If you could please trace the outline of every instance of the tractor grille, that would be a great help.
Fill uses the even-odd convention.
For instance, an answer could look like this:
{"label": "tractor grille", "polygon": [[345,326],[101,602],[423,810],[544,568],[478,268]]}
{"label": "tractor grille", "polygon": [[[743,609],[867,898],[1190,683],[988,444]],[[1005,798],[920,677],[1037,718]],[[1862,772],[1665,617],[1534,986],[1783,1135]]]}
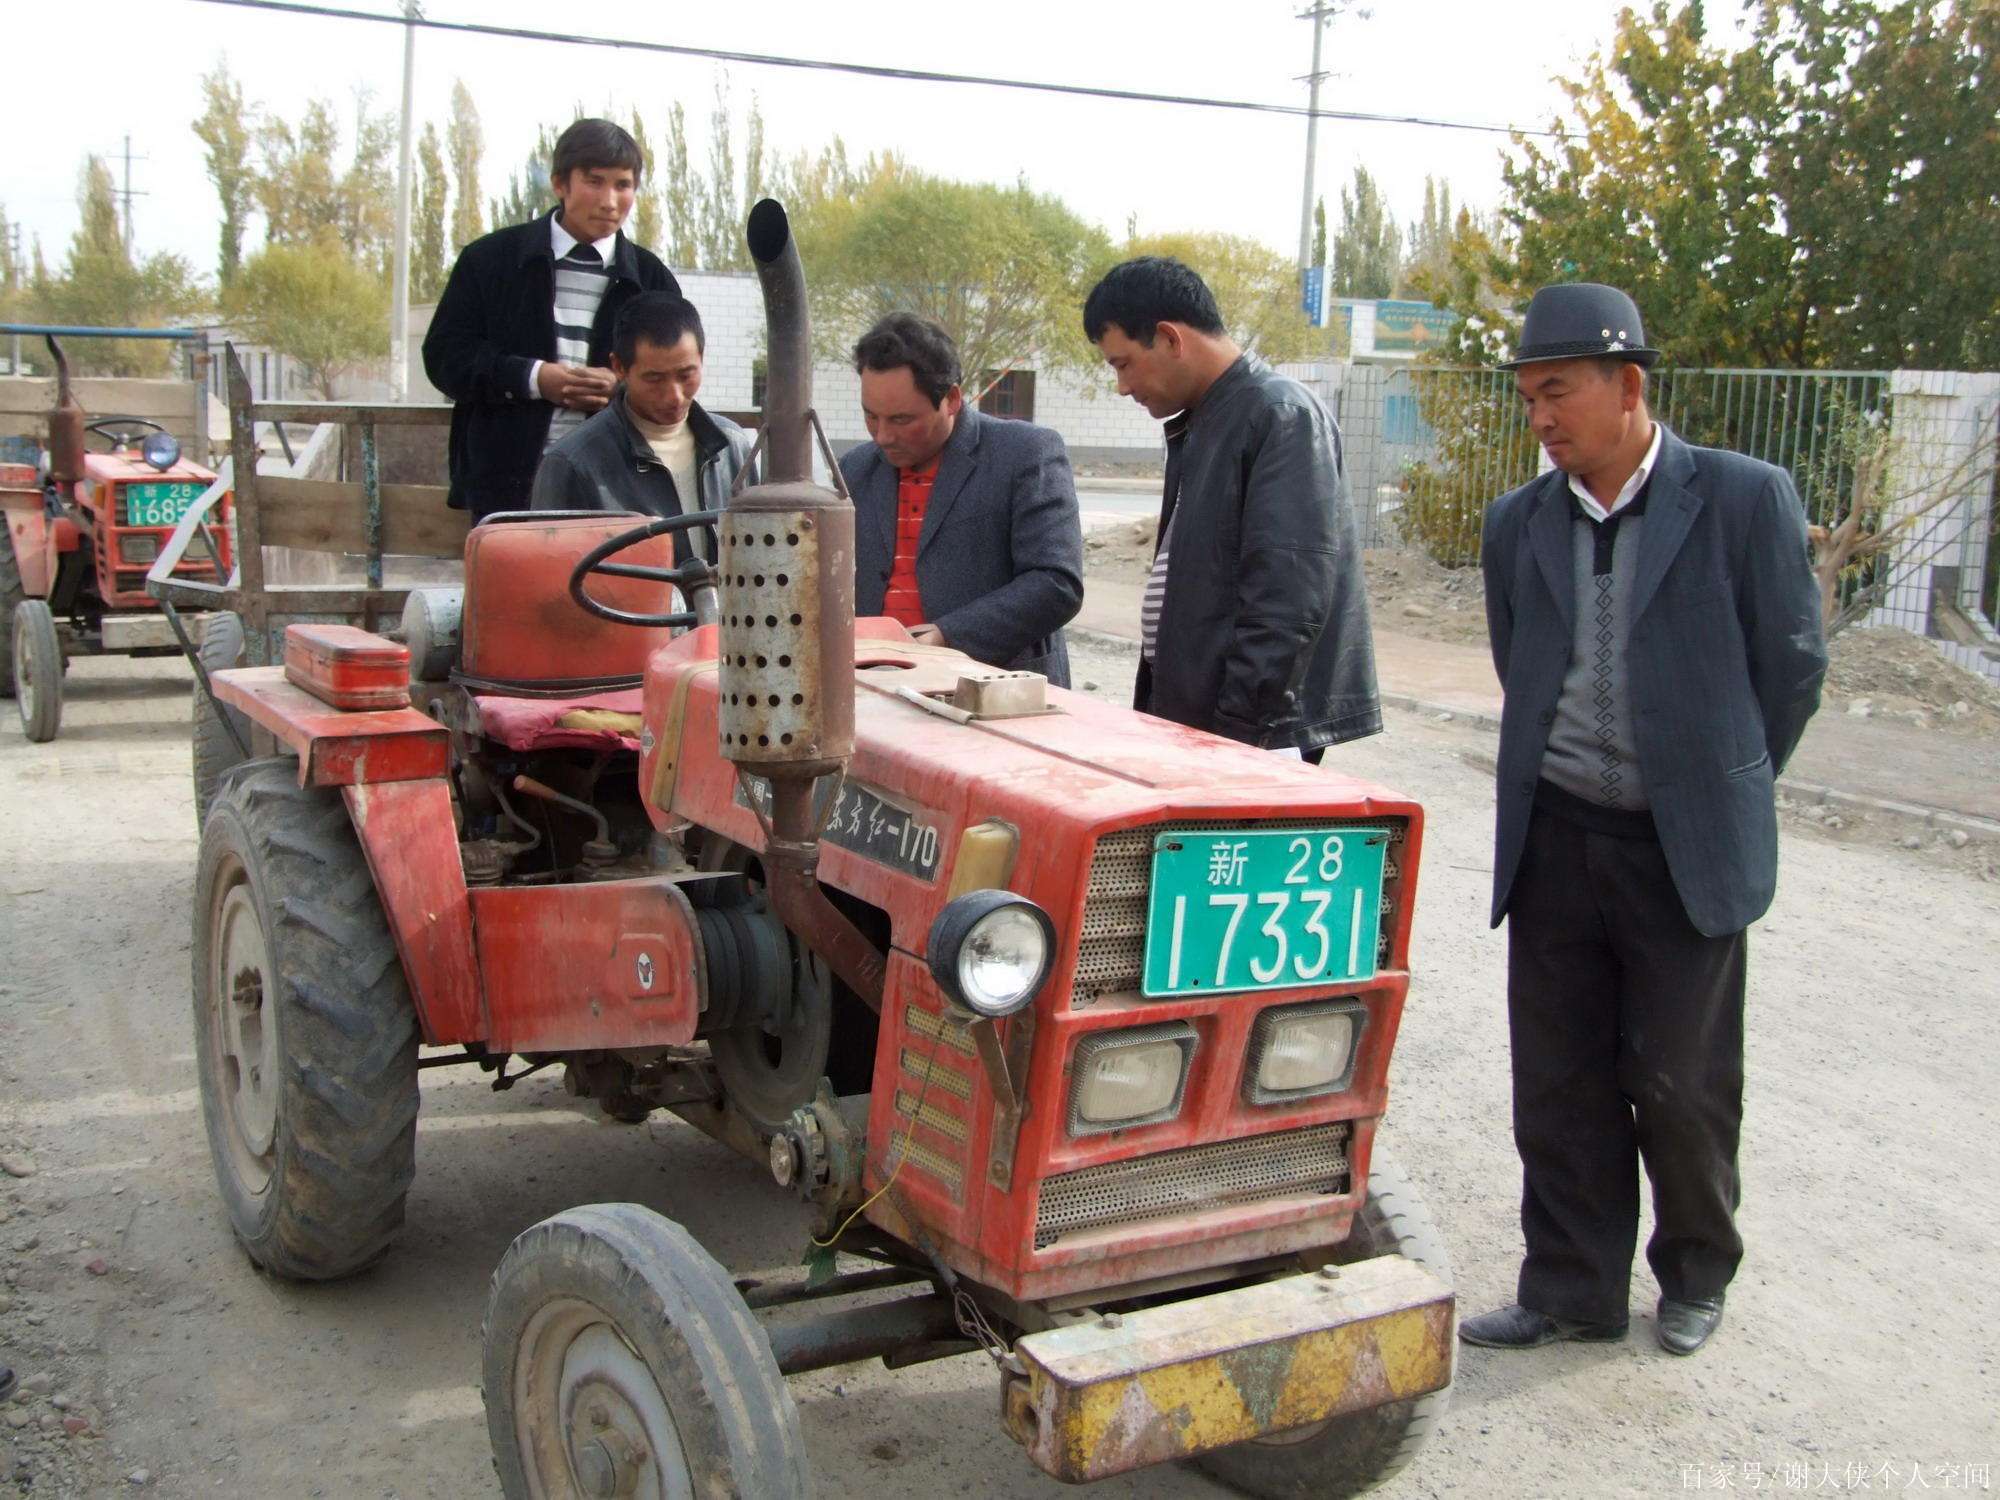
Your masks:
{"label": "tractor grille", "polygon": [[1034,1247],[1044,1249],[1066,1234],[1302,1193],[1338,1194],[1347,1191],[1350,1180],[1345,1150],[1351,1128],[1344,1121],[1120,1161],[1051,1177],[1041,1185]]}
{"label": "tractor grille", "polygon": [[1205,820],[1152,825],[1115,832],[1098,841],[1092,858],[1071,1001],[1073,1006],[1087,1005],[1103,994],[1139,989],[1143,972],[1145,935],[1154,839],[1158,834],[1196,829],[1243,829],[1274,830],[1302,827],[1380,826],[1385,820],[1391,829],[1391,849],[1385,865],[1378,966],[1386,963],[1401,886],[1401,848],[1407,828],[1403,819],[1292,819],[1287,821]]}

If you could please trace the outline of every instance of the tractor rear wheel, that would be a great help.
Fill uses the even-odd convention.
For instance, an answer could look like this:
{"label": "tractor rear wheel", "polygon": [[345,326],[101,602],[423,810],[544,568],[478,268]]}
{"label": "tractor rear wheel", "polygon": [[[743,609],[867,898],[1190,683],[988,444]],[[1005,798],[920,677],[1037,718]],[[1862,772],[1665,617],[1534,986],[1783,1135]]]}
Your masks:
{"label": "tractor rear wheel", "polygon": [[251,761],[224,776],[205,826],[197,869],[193,955],[194,1015],[199,1083],[211,1155],[231,1226],[253,1260],[273,1273],[299,1279],[332,1279],[360,1270],[382,1256],[400,1229],[414,1168],[414,1134],[418,1102],[416,1017],[375,887],[339,792],[298,787],[295,760]]}
{"label": "tractor rear wheel", "polygon": [[[247,758],[229,732],[232,725],[244,746],[250,743],[250,720],[237,709],[217,707],[198,679],[193,686],[192,719],[192,772],[197,828],[204,822],[219,780],[225,771]],[[241,617],[230,611],[209,615],[197,655],[204,671],[211,673],[245,664],[245,634]]]}
{"label": "tractor rear wheel", "polygon": [[[1192,1461],[1196,1467],[1241,1493],[1262,1500],[1342,1500],[1376,1486],[1406,1467],[1436,1428],[1449,1404],[1450,1386],[1431,1394],[1337,1417],[1313,1426],[1217,1450]],[[1423,1203],[1399,1168],[1376,1146],[1366,1194],[1348,1239],[1331,1259],[1343,1265],[1392,1253],[1413,1260],[1449,1283],[1451,1274],[1447,1250]]]}
{"label": "tractor rear wheel", "polygon": [[0,697],[13,697],[15,690],[15,677],[13,660],[13,619],[15,609],[26,597],[11,534],[4,524],[0,524]]}
{"label": "tractor rear wheel", "polygon": [[63,651],[51,611],[43,600],[20,601],[12,613],[11,663],[17,707],[26,737],[33,742],[51,741],[59,730],[62,708]]}
{"label": "tractor rear wheel", "polygon": [[577,1495],[728,1496],[756,1500],[803,1500],[810,1489],[797,1411],[762,1330],[725,1272],[682,1227],[639,1205],[624,1203],[573,1208],[534,1225],[515,1239],[494,1275],[483,1327],[482,1385],[495,1467],[508,1500],[546,1500]]}

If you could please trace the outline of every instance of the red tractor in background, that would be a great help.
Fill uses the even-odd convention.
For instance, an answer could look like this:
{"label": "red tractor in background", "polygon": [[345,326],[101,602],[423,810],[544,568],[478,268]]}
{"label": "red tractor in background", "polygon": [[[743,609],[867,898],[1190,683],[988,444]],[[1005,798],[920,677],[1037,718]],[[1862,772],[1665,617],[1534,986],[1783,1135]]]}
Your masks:
{"label": "red tractor in background", "polygon": [[[49,416],[46,466],[28,443],[0,455],[0,509],[6,516],[0,551],[0,692],[15,698],[24,732],[33,741],[51,741],[59,731],[68,658],[77,654],[179,655],[186,647],[147,589],[147,576],[181,517],[216,485],[217,473],[183,458],[178,441],[159,423],[136,416],[112,416],[89,420],[72,395],[68,362],[56,335],[187,337],[175,330],[46,329],[38,325],[7,325],[0,331],[42,334],[57,365],[57,401]],[[227,496],[182,555],[179,572],[197,576],[225,576],[230,565]],[[106,451],[87,451],[93,437]],[[198,633],[201,622],[194,618],[185,627]]]}
{"label": "red tractor in background", "polygon": [[[759,482],[713,513],[633,525],[630,517],[532,512],[490,518],[465,537],[463,590],[410,590],[397,639],[348,624],[290,623],[279,664],[213,671],[204,685],[250,726],[249,757],[219,771],[203,828],[194,904],[194,1023],[206,1128],[227,1217],[255,1261],[285,1277],[338,1278],[381,1258],[402,1226],[424,1066],[562,1068],[569,1087],[625,1120],[664,1108],[751,1158],[815,1208],[806,1276],[743,1290],[682,1228],[638,1203],[579,1206],[523,1230],[493,1276],[484,1330],[483,1388],[496,1468],[507,1496],[806,1495],[810,1480],[786,1375],[879,1356],[892,1367],[973,1351],[994,1360],[1003,1423],[1040,1469],[1070,1482],[1186,1459],[1249,1495],[1351,1495],[1402,1467],[1438,1418],[1452,1374],[1454,1307],[1442,1245],[1376,1140],[1408,977],[1422,810],[1398,794],[989,668],[853,611],[853,507],[815,482],[804,277],[782,208],[765,200],[747,225],[771,327]],[[712,526],[717,562],[673,565],[672,532]],[[175,579],[172,547],[154,574],[162,597],[200,603],[212,587]],[[245,479],[244,534],[267,524]]]}

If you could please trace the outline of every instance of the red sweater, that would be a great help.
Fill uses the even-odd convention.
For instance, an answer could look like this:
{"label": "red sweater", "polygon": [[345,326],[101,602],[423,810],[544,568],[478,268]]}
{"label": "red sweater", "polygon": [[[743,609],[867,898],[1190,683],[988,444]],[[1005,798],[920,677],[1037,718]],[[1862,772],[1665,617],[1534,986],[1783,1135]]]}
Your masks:
{"label": "red sweater", "polygon": [[894,560],[885,593],[883,613],[908,627],[927,623],[916,577],[916,560],[922,525],[938,467],[935,459],[924,470],[898,472],[898,506]]}

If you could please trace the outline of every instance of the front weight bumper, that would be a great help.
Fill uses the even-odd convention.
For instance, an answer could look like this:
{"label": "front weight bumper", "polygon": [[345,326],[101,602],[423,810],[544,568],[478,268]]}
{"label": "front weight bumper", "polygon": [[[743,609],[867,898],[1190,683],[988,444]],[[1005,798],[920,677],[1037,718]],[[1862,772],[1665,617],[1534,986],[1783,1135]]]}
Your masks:
{"label": "front weight bumper", "polygon": [[1200,1453],[1439,1390],[1452,1379],[1456,1297],[1439,1278],[1410,1260],[1386,1257],[1034,1333],[1017,1341],[1002,1390],[1003,1423],[1039,1467],[1059,1480],[1077,1483]]}

